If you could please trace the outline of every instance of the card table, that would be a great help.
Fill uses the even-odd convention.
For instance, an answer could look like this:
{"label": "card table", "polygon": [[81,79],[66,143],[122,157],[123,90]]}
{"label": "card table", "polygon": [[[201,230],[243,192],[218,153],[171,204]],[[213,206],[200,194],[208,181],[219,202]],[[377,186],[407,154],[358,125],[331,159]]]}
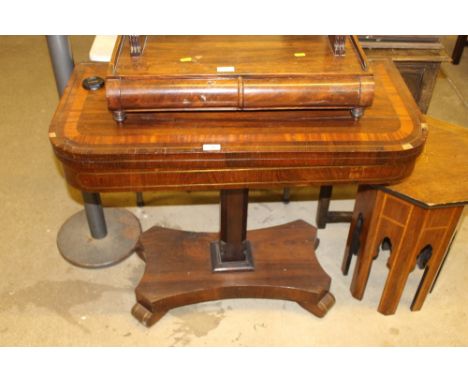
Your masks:
{"label": "card table", "polygon": [[324,316],[335,302],[330,290],[331,279],[320,266],[315,256],[316,228],[303,221],[296,221],[280,226],[247,231],[248,190],[254,188],[271,188],[332,184],[386,184],[399,182],[412,172],[416,158],[422,151],[426,136],[426,128],[418,109],[396,68],[389,61],[375,61],[372,66],[375,79],[374,101],[360,120],[356,121],[344,110],[328,111],[315,110],[154,112],[129,114],[124,124],[116,123],[107,107],[105,89],[87,90],[82,86],[83,79],[94,76],[105,77],[106,64],[78,64],[61,100],[50,127],[49,136],[54,152],[63,165],[65,177],[69,184],[84,192],[95,193],[125,191],[137,192],[163,190],[221,190],[221,225],[219,234],[190,232],[154,227],[143,233],[136,248],[137,252],[146,262],[145,274],[136,289],[136,304],[131,313],[149,327],[173,307],[226,298],[274,298],[295,301],[307,310],[320,317]]}

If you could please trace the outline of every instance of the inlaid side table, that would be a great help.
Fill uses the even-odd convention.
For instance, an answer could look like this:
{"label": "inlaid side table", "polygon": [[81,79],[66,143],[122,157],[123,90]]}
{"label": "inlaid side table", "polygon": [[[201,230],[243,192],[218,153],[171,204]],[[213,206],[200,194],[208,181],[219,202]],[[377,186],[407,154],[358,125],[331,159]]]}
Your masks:
{"label": "inlaid side table", "polygon": [[358,299],[362,300],[373,261],[379,253],[379,248],[382,244],[392,251],[387,263],[389,271],[378,309],[383,314],[394,314],[397,308],[409,274],[418,266],[424,272],[410,309],[416,311],[421,309],[427,295],[432,289],[454,238],[464,207],[468,202],[468,129],[427,117],[427,121],[429,133],[424,152],[418,159],[414,170],[410,177],[397,185],[371,187],[361,186],[358,192],[344,257],[342,270],[344,274],[348,273],[352,255],[357,253],[357,259],[351,284],[351,294]]}

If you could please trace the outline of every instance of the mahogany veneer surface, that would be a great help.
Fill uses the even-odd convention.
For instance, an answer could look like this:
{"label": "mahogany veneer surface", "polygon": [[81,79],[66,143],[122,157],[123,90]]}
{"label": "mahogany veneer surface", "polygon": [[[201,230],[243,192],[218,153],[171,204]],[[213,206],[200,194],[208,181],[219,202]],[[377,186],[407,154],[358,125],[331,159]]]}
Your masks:
{"label": "mahogany veneer surface", "polygon": [[158,227],[153,227],[141,235],[137,250],[146,263],[145,274],[136,289],[137,303],[133,309],[134,316],[148,327],[160,319],[166,312],[174,307],[206,301],[228,298],[271,298],[295,301],[307,310],[322,318],[334,304],[335,299],[328,291],[332,280],[323,270],[317,260],[314,251],[316,236],[316,228],[303,221],[299,220],[284,225],[249,231],[249,237],[254,255],[255,271],[249,271],[213,273],[208,255],[210,243],[219,239],[216,233],[187,232]]}
{"label": "mahogany veneer surface", "polygon": [[[343,73],[349,74],[363,72],[362,68],[354,53],[349,38],[345,42],[347,54],[343,58],[333,57],[329,41],[327,36],[214,36],[148,36],[142,55],[144,60],[133,59],[130,55],[130,47],[127,38],[117,43],[117,52],[111,63],[110,74],[122,74],[130,76],[141,76],[157,74],[187,75],[214,74],[219,66],[228,67],[233,65],[236,69],[236,73],[245,75],[258,74],[311,74],[311,67],[319,69],[321,72],[334,74]],[[301,60],[296,60],[294,53],[305,53]],[[179,59],[191,57],[192,61],[188,64]]]}
{"label": "mahogany veneer surface", "polygon": [[[162,112],[129,115],[124,125],[117,125],[107,108],[105,90],[87,91],[80,84],[88,76],[105,76],[107,66],[102,64],[82,64],[77,66],[52,121],[49,134],[55,153],[63,163],[67,180],[73,186],[84,191],[140,191],[161,189],[209,189],[347,183],[379,184],[399,181],[411,172],[416,158],[422,150],[426,135],[421,123],[421,115],[396,69],[390,62],[377,61],[372,64],[376,82],[374,103],[359,121],[353,121],[342,111],[336,111],[332,117],[325,118],[315,111]],[[214,145],[215,151],[207,150],[207,144]]]}
{"label": "mahogany veneer surface", "polygon": [[372,73],[368,68],[364,53],[358,45],[357,38],[344,37],[345,55],[335,56],[328,36],[145,36],[140,56],[130,56],[129,36],[122,36],[117,42],[109,67],[106,79],[108,105],[111,110],[179,110],[202,109],[228,110],[322,108],[333,107],[362,107],[371,105],[374,93],[374,82]]}

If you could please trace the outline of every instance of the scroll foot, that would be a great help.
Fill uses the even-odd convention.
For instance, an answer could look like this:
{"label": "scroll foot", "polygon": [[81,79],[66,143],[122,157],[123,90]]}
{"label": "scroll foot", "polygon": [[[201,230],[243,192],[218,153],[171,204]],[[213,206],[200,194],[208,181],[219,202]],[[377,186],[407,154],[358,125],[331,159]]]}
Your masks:
{"label": "scroll foot", "polygon": [[331,308],[335,303],[335,298],[330,292],[326,292],[322,298],[318,302],[314,303],[310,302],[300,302],[299,304],[305,309],[318,317],[324,317]]}
{"label": "scroll foot", "polygon": [[161,319],[167,312],[165,311],[161,311],[154,313],[149,310],[141,304],[137,302],[133,307],[131,312],[134,317],[144,325],[147,327],[151,327],[155,323]]}

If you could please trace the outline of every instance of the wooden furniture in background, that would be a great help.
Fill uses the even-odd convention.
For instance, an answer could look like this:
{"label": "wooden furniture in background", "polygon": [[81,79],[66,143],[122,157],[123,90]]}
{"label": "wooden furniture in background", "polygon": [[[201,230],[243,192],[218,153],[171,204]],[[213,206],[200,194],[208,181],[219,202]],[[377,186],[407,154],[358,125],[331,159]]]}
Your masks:
{"label": "wooden furniture in background", "polygon": [[[382,36],[371,35],[367,36],[359,36],[359,40],[369,61],[385,59],[390,59],[394,62],[415,100],[422,112],[426,113],[428,109],[437,77],[440,70],[441,63],[450,62],[450,58],[445,51],[443,46],[437,36]],[[329,207],[333,188],[329,185],[323,185],[320,190],[316,219],[317,228],[325,228],[327,223],[347,222],[351,221],[352,211],[329,211]]]}
{"label": "wooden furniture in background", "polygon": [[362,299],[373,261],[377,256],[383,242],[391,251],[387,264],[389,271],[378,309],[382,314],[393,314],[396,310],[410,272],[418,265],[424,272],[411,307],[413,311],[421,309],[425,299],[435,282],[456,232],[456,227],[463,210],[463,206],[468,203],[468,129],[427,117],[429,133],[424,152],[418,159],[414,170],[410,177],[397,185],[382,187],[360,187],[358,192],[344,257],[342,270],[344,274],[348,273],[352,255],[358,254],[351,284],[351,294],[358,299]]}
{"label": "wooden furniture in background", "polygon": [[388,58],[392,60],[400,72],[420,109],[423,113],[427,112],[441,63],[451,61],[438,37],[436,36],[359,36],[359,40],[369,60]]}
{"label": "wooden furniture in background", "polygon": [[468,40],[466,35],[462,35],[457,37],[456,43],[452,53],[452,57],[453,63],[454,65],[458,65],[460,61],[463,54],[464,49],[468,44]]}
{"label": "wooden furniture in background", "polygon": [[[118,38],[106,78],[106,91],[109,108],[118,122],[123,122],[127,113],[131,112],[189,110],[233,110],[312,109],[344,109],[350,111],[354,118],[360,118],[365,108],[372,103],[374,91],[374,81],[365,56],[354,36],[333,36],[332,40],[325,36],[150,36],[140,37],[124,36]],[[130,54],[138,50],[140,54]]]}
{"label": "wooden furniture in background", "polygon": [[322,185],[320,188],[319,193],[317,209],[316,214],[316,223],[317,227],[321,229],[326,228],[326,223],[346,223],[351,221],[352,213],[351,211],[330,211],[330,204],[333,190],[333,186],[329,185]]}
{"label": "wooden furniture in background", "polygon": [[[166,189],[181,189],[192,190],[221,189],[221,235],[170,230],[156,227],[142,234],[138,251],[146,261],[146,271],[136,290],[137,302],[132,312],[143,324],[152,325],[168,310],[177,306],[216,299],[240,297],[291,299],[318,316],[323,316],[333,304],[334,298],[329,292],[330,278],[320,267],[314,255],[315,228],[299,220],[282,226],[248,232],[246,225],[248,188],[278,187],[344,183],[371,184],[397,182],[410,174],[425,142],[425,133],[421,126],[420,113],[395,68],[389,62],[375,62],[372,69],[376,78],[374,103],[359,121],[346,117],[346,111],[335,111],[330,118],[323,119],[319,111],[166,112],[129,114],[123,128],[116,124],[107,108],[105,90],[87,91],[81,85],[84,78],[105,75],[107,65],[85,64],[77,66],[52,122],[49,135],[55,153],[63,165],[65,176],[70,185],[87,192],[138,191]],[[210,256],[221,260],[210,262]]]}

